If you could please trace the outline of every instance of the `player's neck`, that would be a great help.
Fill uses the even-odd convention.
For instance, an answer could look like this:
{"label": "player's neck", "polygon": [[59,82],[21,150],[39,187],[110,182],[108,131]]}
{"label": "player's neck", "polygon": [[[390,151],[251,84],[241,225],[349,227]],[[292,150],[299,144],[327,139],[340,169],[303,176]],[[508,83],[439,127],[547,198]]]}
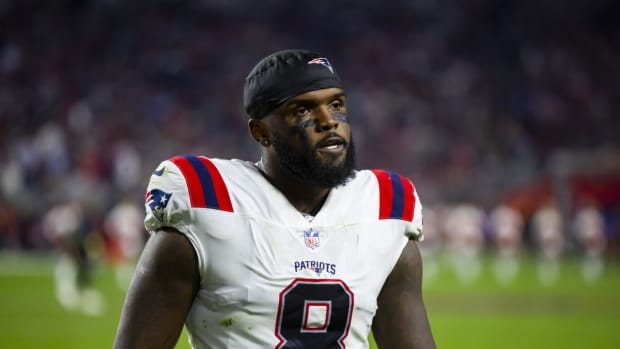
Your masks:
{"label": "player's neck", "polygon": [[297,210],[303,213],[314,215],[319,211],[328,195],[330,188],[318,187],[292,177],[283,173],[277,168],[273,168],[266,166],[261,162],[257,162],[256,166],[261,173],[276,189],[280,191]]}
{"label": "player's neck", "polygon": [[285,196],[288,200],[299,212],[308,214],[314,216],[319,212],[325,201],[329,192],[329,189],[321,189],[315,193],[309,195],[308,191],[301,192],[297,189],[292,189],[287,191],[280,189],[280,190]]}

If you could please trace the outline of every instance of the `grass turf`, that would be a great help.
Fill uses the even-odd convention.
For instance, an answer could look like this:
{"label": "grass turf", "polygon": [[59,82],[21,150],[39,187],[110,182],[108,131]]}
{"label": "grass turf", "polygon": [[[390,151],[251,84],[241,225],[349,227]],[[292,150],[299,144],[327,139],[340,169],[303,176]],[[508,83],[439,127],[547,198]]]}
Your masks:
{"label": "grass turf", "polygon": [[[615,348],[620,341],[620,264],[608,263],[601,279],[591,285],[582,279],[579,261],[575,259],[563,261],[558,281],[550,286],[542,286],[537,278],[535,261],[530,258],[522,259],[520,276],[509,286],[499,286],[492,276],[491,269],[493,258],[486,256],[483,261],[480,277],[470,284],[461,284],[445,258],[438,258],[439,269],[435,275],[426,274],[424,288],[427,310],[438,348],[480,349],[485,348],[530,348]],[[111,348],[122,304],[124,293],[116,286],[111,268],[105,265],[99,266],[95,285],[104,295],[107,305],[105,313],[100,317],[90,317],[77,312],[67,312],[56,302],[53,292],[53,257],[0,253],[0,348],[92,349]],[[176,349],[188,349],[187,338],[184,332]]]}

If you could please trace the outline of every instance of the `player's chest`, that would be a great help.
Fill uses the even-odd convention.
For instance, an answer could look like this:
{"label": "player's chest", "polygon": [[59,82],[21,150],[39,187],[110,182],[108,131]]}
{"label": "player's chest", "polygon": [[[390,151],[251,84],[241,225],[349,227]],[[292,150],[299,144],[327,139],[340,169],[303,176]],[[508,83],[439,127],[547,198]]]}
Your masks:
{"label": "player's chest", "polygon": [[285,283],[296,278],[323,278],[349,280],[362,280],[366,283],[372,283],[374,279],[381,280],[384,276],[381,269],[375,266],[384,264],[385,254],[400,253],[397,249],[390,249],[397,237],[385,230],[390,228],[378,221],[361,224],[345,224],[337,225],[311,224],[286,225],[268,221],[246,218],[225,226],[222,232],[205,234],[204,242],[208,257],[206,274],[219,283],[231,284],[241,283],[274,284]]}

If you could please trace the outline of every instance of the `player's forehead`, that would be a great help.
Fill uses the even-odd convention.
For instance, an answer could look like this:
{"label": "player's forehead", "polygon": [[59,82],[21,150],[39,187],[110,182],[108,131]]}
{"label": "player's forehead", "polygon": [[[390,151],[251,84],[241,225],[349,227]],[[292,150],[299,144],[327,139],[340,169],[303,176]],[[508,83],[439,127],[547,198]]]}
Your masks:
{"label": "player's forehead", "polygon": [[340,88],[326,88],[324,89],[314,90],[302,93],[293,97],[289,99],[283,104],[285,107],[290,105],[306,103],[311,102],[318,103],[325,102],[329,102],[333,100],[338,98],[345,99],[347,94]]}

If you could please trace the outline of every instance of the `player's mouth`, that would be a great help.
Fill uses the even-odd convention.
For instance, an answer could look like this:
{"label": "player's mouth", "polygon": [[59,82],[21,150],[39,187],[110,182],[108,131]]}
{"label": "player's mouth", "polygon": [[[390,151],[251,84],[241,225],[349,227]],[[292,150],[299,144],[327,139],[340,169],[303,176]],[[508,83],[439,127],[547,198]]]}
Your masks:
{"label": "player's mouth", "polygon": [[320,154],[338,155],[344,152],[346,148],[346,141],[342,137],[338,136],[330,136],[317,143],[316,148],[317,152]]}

